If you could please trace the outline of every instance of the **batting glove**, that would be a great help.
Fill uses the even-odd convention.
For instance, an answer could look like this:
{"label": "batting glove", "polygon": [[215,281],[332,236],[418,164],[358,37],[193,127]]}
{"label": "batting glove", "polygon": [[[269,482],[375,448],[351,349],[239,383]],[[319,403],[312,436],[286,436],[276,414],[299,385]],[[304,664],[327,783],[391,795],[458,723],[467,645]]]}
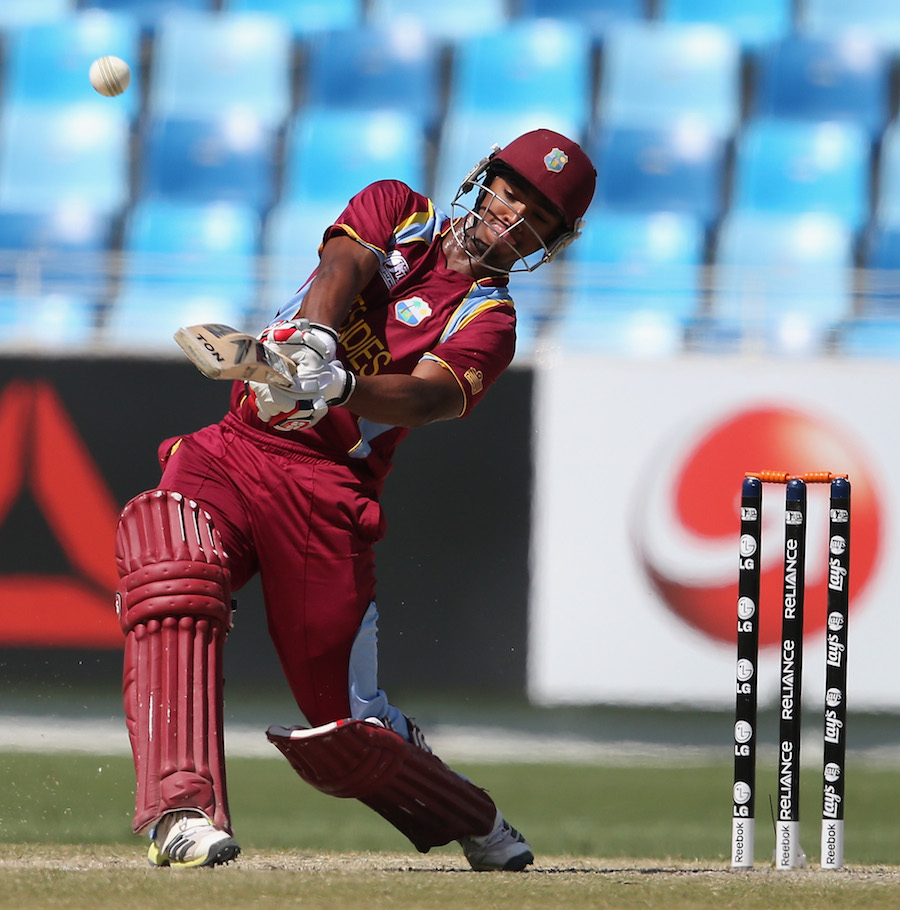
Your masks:
{"label": "batting glove", "polygon": [[334,329],[320,324],[310,323],[307,318],[297,319],[277,322],[265,329],[259,337],[268,346],[293,359],[298,366],[298,370],[312,372],[318,371],[335,359],[338,337]]}
{"label": "batting glove", "polygon": [[299,373],[293,377],[294,388],[287,390],[279,389],[273,386],[252,381],[248,383],[254,395],[258,417],[270,427],[283,432],[306,429],[313,426],[326,415],[330,406],[341,405],[347,401],[356,387],[356,376],[338,361],[333,361],[314,373]]}

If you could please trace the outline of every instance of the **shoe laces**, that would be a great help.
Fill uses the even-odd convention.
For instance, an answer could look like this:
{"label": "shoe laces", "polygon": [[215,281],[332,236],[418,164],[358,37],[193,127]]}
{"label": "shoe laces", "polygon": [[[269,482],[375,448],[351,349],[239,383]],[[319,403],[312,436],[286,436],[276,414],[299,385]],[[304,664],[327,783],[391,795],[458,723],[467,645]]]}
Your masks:
{"label": "shoe laces", "polygon": [[477,842],[481,848],[490,848],[502,842],[507,836],[511,837],[514,841],[519,842],[524,840],[521,834],[504,819],[502,819],[501,823],[487,835],[483,837],[473,837],[473,840]]}

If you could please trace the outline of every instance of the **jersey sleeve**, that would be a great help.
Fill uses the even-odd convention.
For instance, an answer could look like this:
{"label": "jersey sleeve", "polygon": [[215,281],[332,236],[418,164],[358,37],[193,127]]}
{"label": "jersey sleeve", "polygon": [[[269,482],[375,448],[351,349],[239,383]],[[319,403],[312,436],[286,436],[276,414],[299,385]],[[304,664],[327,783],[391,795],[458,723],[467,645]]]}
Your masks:
{"label": "jersey sleeve", "polygon": [[511,305],[501,303],[483,311],[447,336],[431,351],[427,352],[422,359],[439,363],[453,374],[463,394],[465,403],[458,417],[467,416],[484,395],[486,391],[510,364],[515,352],[515,312]]}
{"label": "jersey sleeve", "polygon": [[323,244],[333,237],[342,235],[351,237],[376,255],[380,264],[383,264],[394,237],[407,221],[427,216],[431,208],[431,202],[400,181],[382,180],[369,185],[352,198],[337,220],[326,231],[323,238]]}

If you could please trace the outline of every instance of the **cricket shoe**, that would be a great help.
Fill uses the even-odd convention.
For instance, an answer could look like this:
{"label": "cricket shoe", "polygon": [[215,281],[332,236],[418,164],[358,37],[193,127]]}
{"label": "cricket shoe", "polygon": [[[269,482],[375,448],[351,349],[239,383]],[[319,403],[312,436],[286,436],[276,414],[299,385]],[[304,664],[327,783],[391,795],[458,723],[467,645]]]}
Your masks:
{"label": "cricket shoe", "polygon": [[182,868],[212,866],[229,863],[240,854],[240,847],[228,833],[215,827],[207,816],[197,813],[176,812],[165,815],[151,832],[151,842],[148,852],[148,862],[155,867],[168,866]]}
{"label": "cricket shoe", "polygon": [[535,860],[532,849],[523,836],[506,821],[498,810],[494,827],[490,833],[482,837],[468,836],[460,839],[459,842],[473,870],[478,871],[521,871]]}

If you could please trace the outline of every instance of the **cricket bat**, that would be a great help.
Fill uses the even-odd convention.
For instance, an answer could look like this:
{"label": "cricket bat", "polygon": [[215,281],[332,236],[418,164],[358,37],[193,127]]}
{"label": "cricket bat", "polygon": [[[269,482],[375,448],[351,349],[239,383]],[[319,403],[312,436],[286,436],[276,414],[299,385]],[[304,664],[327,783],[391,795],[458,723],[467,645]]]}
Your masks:
{"label": "cricket bat", "polygon": [[296,372],[296,364],[289,358],[266,346],[259,339],[222,324],[201,324],[178,329],[174,334],[174,339],[197,368],[209,378],[227,380],[252,380],[285,389],[293,388],[292,378]]}

